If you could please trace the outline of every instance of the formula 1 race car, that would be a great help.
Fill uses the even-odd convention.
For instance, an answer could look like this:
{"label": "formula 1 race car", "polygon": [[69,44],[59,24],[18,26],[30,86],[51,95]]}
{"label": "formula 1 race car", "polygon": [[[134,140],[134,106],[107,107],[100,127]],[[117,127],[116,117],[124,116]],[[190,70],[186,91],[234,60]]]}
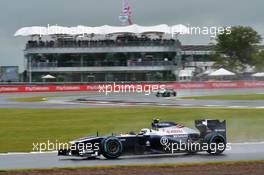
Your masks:
{"label": "formula 1 race car", "polygon": [[217,155],[225,151],[227,145],[226,138],[226,121],[212,120],[196,120],[195,125],[198,130],[195,130],[173,122],[160,122],[156,118],[152,123],[152,129],[143,128],[138,134],[133,132],[123,135],[100,137],[102,136],[96,136],[83,138],[69,142],[71,145],[69,149],[62,149],[58,151],[58,156],[74,156],[88,158],[94,158],[102,155],[108,159],[115,159],[122,155],[134,155],[157,154],[163,154],[184,152],[191,153],[206,151],[210,154]]}
{"label": "formula 1 race car", "polygon": [[177,92],[173,89],[163,89],[159,90],[156,94],[157,97],[169,97],[173,96],[176,97],[177,96]]}

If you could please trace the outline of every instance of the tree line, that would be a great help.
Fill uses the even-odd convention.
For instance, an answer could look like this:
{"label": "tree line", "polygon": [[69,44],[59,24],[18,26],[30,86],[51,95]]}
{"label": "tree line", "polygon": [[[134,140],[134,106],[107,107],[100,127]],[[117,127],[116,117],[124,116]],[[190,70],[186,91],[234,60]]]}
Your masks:
{"label": "tree line", "polygon": [[226,30],[222,33],[217,35],[215,49],[215,53],[211,55],[213,59],[216,62],[214,66],[217,68],[222,67],[235,72],[242,72],[248,68],[253,68],[256,72],[260,71],[264,71],[264,50],[260,51],[258,48],[262,40],[262,38],[258,32],[254,30],[254,29],[250,27],[239,26],[235,26],[231,28],[231,33]]}

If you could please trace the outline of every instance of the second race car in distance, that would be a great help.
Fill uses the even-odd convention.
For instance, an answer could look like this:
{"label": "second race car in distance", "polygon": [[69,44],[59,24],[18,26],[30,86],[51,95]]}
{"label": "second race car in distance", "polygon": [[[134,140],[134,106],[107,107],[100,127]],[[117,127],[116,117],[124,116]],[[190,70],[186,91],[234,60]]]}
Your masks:
{"label": "second race car in distance", "polygon": [[177,92],[173,89],[162,89],[158,91],[156,95],[158,97],[171,97],[172,96],[176,97],[177,96]]}

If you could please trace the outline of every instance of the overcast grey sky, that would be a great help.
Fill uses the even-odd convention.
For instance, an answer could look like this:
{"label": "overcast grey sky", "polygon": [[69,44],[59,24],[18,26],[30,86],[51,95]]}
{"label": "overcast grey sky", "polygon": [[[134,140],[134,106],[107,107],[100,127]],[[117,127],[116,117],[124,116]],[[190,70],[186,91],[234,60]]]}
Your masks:
{"label": "overcast grey sky", "polygon": [[[44,26],[57,24],[67,26],[85,25],[90,26],[100,26],[105,24],[112,25],[119,25],[118,16],[121,9],[121,0],[0,0],[0,65],[20,65],[20,72],[23,68],[23,51],[25,44],[26,38],[14,38],[13,35],[17,29],[27,26],[34,26],[39,25]],[[264,36],[264,14],[263,10],[264,4],[263,0],[210,0],[128,0],[132,6],[134,23],[141,25],[154,25],[163,23],[168,25],[181,24],[196,26],[229,26],[238,25],[251,26]],[[183,36],[179,39],[185,44],[206,44],[210,42],[210,36]]]}

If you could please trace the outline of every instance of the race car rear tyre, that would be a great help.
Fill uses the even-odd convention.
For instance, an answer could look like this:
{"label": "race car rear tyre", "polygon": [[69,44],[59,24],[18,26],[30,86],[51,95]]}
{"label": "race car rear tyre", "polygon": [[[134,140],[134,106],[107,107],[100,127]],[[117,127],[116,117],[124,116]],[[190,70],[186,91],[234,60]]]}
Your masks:
{"label": "race car rear tyre", "polygon": [[220,154],[224,152],[226,148],[226,139],[221,135],[217,133],[212,132],[214,133],[210,133],[206,135],[204,140],[208,145],[207,144],[208,148],[207,150],[206,150],[209,154],[216,155]]}
{"label": "race car rear tyre", "polygon": [[111,137],[108,137],[102,140],[101,144],[101,148],[102,154],[105,158],[110,159],[115,159],[117,158],[122,154],[123,150],[123,146],[120,140],[117,138],[113,136],[109,136]]}

